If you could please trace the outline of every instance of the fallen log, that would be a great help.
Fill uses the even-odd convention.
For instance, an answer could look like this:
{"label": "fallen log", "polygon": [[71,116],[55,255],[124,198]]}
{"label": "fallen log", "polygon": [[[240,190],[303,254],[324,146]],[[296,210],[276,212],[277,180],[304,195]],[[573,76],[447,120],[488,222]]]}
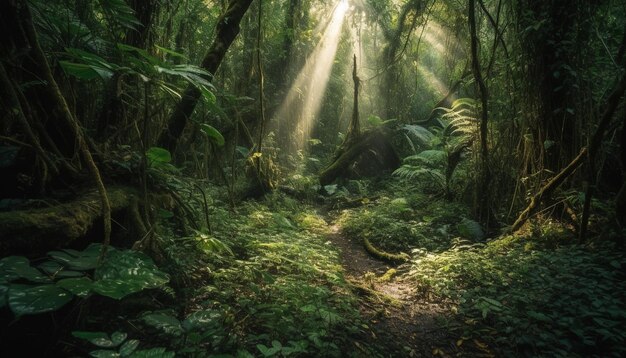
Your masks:
{"label": "fallen log", "polygon": [[[50,250],[66,246],[76,240],[86,236],[95,223],[101,224],[102,216],[100,195],[97,190],[91,190],[79,196],[76,200],[47,207],[8,211],[0,212],[0,257],[17,254],[26,254],[30,256],[44,253]],[[134,189],[120,186],[108,188],[108,193],[112,211],[118,213],[130,207],[132,198],[137,196]],[[132,213],[128,216],[132,218]]]}
{"label": "fallen log", "polygon": [[400,253],[396,254],[387,252],[375,247],[367,238],[364,238],[363,241],[366,251],[371,255],[377,259],[395,264],[399,264],[407,262],[410,258],[409,254],[404,253]]}

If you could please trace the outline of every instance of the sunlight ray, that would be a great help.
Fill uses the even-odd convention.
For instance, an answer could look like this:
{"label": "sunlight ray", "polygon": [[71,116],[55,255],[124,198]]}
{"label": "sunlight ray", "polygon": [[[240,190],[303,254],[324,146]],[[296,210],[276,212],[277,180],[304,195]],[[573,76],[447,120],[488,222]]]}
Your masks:
{"label": "sunlight ray", "polygon": [[285,99],[279,108],[274,117],[280,121],[297,121],[296,132],[292,134],[292,139],[295,139],[296,150],[302,149],[310,136],[314,120],[319,112],[321,104],[330,76],[341,35],[341,29],[349,6],[347,0],[341,0],[336,6],[320,40],[300,71],[288,92]]}
{"label": "sunlight ray", "polygon": [[425,66],[419,65],[417,69],[419,73],[424,79],[432,88],[436,90],[442,95],[447,94],[449,90],[448,86],[441,81],[436,75],[435,73]]}

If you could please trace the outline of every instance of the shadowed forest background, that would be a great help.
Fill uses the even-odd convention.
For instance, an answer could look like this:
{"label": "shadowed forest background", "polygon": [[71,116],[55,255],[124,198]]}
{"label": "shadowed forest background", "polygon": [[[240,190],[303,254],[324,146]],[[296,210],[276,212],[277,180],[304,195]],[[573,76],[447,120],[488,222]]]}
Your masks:
{"label": "shadowed forest background", "polygon": [[626,2],[612,0],[5,0],[0,2],[0,353],[23,356],[168,357],[617,357],[626,356],[626,97]]}

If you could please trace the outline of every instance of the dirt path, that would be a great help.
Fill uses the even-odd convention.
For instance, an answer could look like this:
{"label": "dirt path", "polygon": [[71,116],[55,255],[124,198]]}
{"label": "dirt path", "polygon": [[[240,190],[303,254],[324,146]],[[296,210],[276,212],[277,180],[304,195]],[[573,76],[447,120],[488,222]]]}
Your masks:
{"label": "dirt path", "polygon": [[[340,250],[342,264],[346,271],[348,280],[357,287],[362,288],[363,294],[360,303],[360,310],[372,331],[372,338],[380,345],[388,348],[384,355],[390,357],[432,357],[434,353],[441,351],[441,356],[448,356],[443,352],[449,352],[454,349],[454,338],[450,337],[437,323],[437,319],[443,319],[449,309],[443,305],[420,298],[416,294],[409,283],[403,280],[401,274],[405,267],[395,267],[371,257],[365,250],[360,239],[345,237],[341,232],[341,228],[330,222],[331,232],[328,239]],[[398,273],[388,280],[379,279],[393,267]]]}

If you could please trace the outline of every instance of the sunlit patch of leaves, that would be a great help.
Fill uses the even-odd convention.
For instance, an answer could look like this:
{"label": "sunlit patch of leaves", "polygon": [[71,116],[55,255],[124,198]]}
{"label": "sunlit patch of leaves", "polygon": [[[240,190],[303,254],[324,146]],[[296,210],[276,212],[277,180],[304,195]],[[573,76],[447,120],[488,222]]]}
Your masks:
{"label": "sunlit patch of leaves", "polygon": [[[464,340],[478,338],[505,355],[528,356],[588,356],[592,354],[604,356],[623,356],[626,352],[626,334],[622,328],[626,323],[626,308],[622,293],[626,291],[624,270],[626,260],[610,246],[604,244],[592,247],[573,244],[548,247],[543,237],[534,238],[507,237],[485,244],[461,244],[451,250],[437,254],[416,251],[411,276],[422,290],[456,302],[460,327],[459,334]],[[528,244],[538,240],[537,246]]]}
{"label": "sunlit patch of leaves", "polygon": [[340,214],[338,223],[345,235],[356,238],[368,238],[376,247],[393,252],[407,251],[416,248],[422,248],[432,251],[441,251],[450,247],[454,238],[460,235],[458,229],[463,217],[468,216],[467,209],[461,205],[430,197],[399,186],[391,185],[390,190],[394,193],[389,196],[382,196],[355,209],[343,210]]}

